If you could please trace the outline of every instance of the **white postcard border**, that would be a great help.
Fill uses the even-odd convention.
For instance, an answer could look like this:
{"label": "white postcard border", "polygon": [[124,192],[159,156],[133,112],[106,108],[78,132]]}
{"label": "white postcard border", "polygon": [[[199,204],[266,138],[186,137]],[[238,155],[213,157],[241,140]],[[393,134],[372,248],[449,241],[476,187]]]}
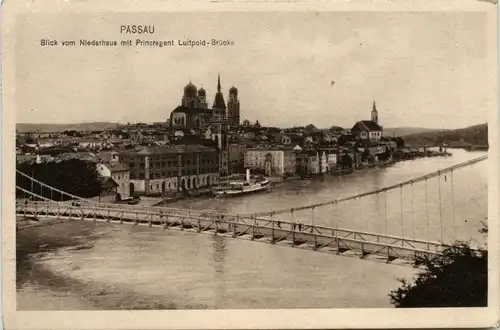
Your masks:
{"label": "white postcard border", "polygon": [[[2,210],[3,258],[3,304],[4,326],[8,329],[156,329],[170,328],[189,329],[298,328],[359,328],[492,327],[499,321],[499,261],[498,246],[500,241],[498,217],[499,185],[499,152],[498,111],[491,111],[489,118],[489,179],[488,192],[489,235],[488,239],[489,255],[489,308],[449,309],[336,309],[282,310],[146,311],[48,311],[38,312],[16,311],[15,266],[15,224],[8,219],[14,219],[14,199],[15,161],[9,161],[15,158],[15,75],[15,43],[13,30],[16,14],[88,12],[131,12],[208,11],[408,11],[488,11],[488,32],[489,62],[494,67],[492,61],[497,62],[498,42],[495,4],[471,1],[427,1],[423,3],[404,1],[396,3],[377,1],[370,3],[360,3],[341,1],[335,3],[317,2],[284,3],[262,2],[219,2],[193,1],[158,3],[138,2],[128,4],[124,1],[94,2],[44,1],[40,0],[15,2],[7,0],[4,4],[3,21],[3,61],[2,152],[3,206]],[[498,83],[496,80],[493,85],[478,83],[484,88],[490,88],[496,96]]]}

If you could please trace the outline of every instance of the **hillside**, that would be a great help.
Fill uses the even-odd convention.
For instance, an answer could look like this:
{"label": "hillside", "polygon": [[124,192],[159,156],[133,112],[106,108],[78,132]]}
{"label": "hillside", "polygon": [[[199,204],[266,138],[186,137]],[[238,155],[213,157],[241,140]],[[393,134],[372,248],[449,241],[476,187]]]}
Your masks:
{"label": "hillside", "polygon": [[457,144],[487,145],[488,145],[488,129],[487,124],[481,124],[460,129],[426,132],[404,136],[405,143],[408,145],[434,145],[434,146],[446,143],[450,145]]}
{"label": "hillside", "polygon": [[77,130],[82,131],[103,130],[108,129],[115,128],[117,124],[109,122],[90,122],[88,123],[60,124],[41,124],[19,123],[16,124],[16,128],[18,132],[28,132],[32,131],[47,132],[61,132],[65,130]]}
{"label": "hillside", "polygon": [[433,132],[440,131],[440,129],[425,128],[411,127],[404,127],[386,128],[384,127],[383,135],[386,136],[391,137],[395,135],[401,137],[409,135],[424,133],[429,132]]}

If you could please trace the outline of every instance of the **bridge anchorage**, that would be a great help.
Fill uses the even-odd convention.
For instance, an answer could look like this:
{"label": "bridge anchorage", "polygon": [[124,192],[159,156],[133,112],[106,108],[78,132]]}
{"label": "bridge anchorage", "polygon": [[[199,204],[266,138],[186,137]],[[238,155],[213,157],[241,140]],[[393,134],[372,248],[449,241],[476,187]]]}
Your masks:
{"label": "bridge anchorage", "polygon": [[[427,202],[428,198],[427,183],[429,179],[443,176],[450,172],[450,182],[453,189],[453,172],[457,170],[485,160],[487,155],[424,176],[372,191],[317,204],[288,209],[276,210],[252,214],[240,214],[218,213],[213,211],[100,203],[64,192],[39,181],[24,173],[18,171],[18,178],[28,181],[31,189],[26,189],[26,184],[19,182],[15,184],[18,195],[29,199],[18,199],[16,203],[17,225],[18,230],[25,230],[29,228],[56,224],[70,220],[87,220],[103,222],[158,227],[164,230],[171,229],[210,234],[287,246],[303,249],[390,263],[409,265],[419,256],[439,256],[448,246],[443,240],[437,241],[416,238],[414,228],[411,237],[405,237],[403,203],[401,203],[401,213],[399,218],[401,225],[401,236],[388,233],[387,193],[394,190],[398,191],[402,201],[404,187],[409,186],[413,195],[413,185],[419,182],[425,183],[425,197]],[[340,207],[347,202],[383,195],[384,224],[385,228],[384,233],[380,233],[340,228]],[[330,206],[333,226],[315,225],[315,209]],[[297,212],[311,210],[308,224],[304,224],[303,218],[297,218]],[[441,202],[442,189],[440,184],[437,196]],[[290,219],[281,219],[276,216],[289,214]],[[358,208],[361,215],[365,210]],[[414,207],[413,199],[411,206],[413,212]],[[441,238],[443,238],[443,231],[441,226]],[[55,201],[54,195],[61,200]],[[427,217],[427,228],[430,221]],[[452,202],[454,207],[453,193]]]}

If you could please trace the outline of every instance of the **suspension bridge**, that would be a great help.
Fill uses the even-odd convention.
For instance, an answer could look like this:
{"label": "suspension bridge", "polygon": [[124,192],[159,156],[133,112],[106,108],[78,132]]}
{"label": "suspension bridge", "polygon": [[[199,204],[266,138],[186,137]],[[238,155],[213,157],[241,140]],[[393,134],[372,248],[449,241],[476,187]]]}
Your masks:
{"label": "suspension bridge", "polygon": [[[224,236],[282,245],[298,248],[391,263],[398,261],[409,264],[419,256],[439,256],[452,242],[445,242],[443,234],[442,181],[443,176],[451,189],[452,218],[456,216],[455,209],[454,173],[461,169],[472,166],[487,159],[486,155],[426,175],[375,190],[311,205],[249,214],[233,214],[202,210],[101,203],[65,192],[44,183],[23,172],[17,171],[16,190],[18,198],[16,202],[17,228],[23,230],[38,226],[52,225],[69,220],[84,220],[158,227],[164,230],[173,229]],[[376,209],[382,210],[384,225],[383,233],[343,228],[339,224],[346,215],[340,207],[349,202],[358,203],[373,196],[384,201],[383,206]],[[414,216],[416,209],[425,211],[427,232],[432,232],[436,227],[429,227],[430,222],[437,221],[440,225],[440,239],[434,240],[416,238],[415,227],[409,236],[405,230],[405,218]],[[431,200],[439,204],[439,215],[438,219],[430,218],[428,207],[429,197],[428,183],[434,178],[438,179],[437,193],[432,194]],[[413,187],[417,184],[425,184],[425,208],[414,204]],[[386,206],[393,201],[389,198],[391,192],[399,192],[395,198],[399,199],[400,209],[399,215],[389,215]],[[316,211],[325,208],[331,208],[326,214],[330,216],[329,227],[316,222]],[[411,188],[411,211],[406,210],[403,201],[403,189]],[[388,232],[389,224],[401,227],[399,236]],[[358,206],[359,216],[368,213],[372,208]],[[307,216],[304,212],[311,212]]]}

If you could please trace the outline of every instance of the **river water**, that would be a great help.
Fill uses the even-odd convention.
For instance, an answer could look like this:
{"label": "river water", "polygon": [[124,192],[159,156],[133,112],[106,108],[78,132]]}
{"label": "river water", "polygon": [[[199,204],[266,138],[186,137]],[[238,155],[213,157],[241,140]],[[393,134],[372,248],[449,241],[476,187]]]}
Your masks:
{"label": "river water", "polygon": [[[18,251],[26,249],[26,242],[30,242],[32,250],[23,254],[22,262],[18,262],[17,279],[17,309],[27,310],[124,309],[187,309],[302,308],[353,308],[391,307],[388,293],[399,286],[398,278],[410,278],[416,273],[412,268],[255,242],[194,233],[80,221],[72,221],[58,226],[27,230],[18,236]],[[335,210],[330,206],[314,209],[314,220],[317,224],[440,241],[471,240],[475,244],[484,244],[486,238],[478,232],[487,215],[487,162],[482,162],[446,175],[389,192],[342,204]],[[289,181],[275,187],[272,192],[231,199],[202,199],[176,202],[172,207],[211,209],[234,213],[249,213],[302,206],[352,195],[400,182],[481,156],[486,153],[451,150],[453,156],[445,158],[428,158],[402,162],[386,168],[365,170],[341,177],[326,176],[322,179]],[[309,223],[313,222],[312,209],[294,213],[294,220]],[[71,242],[56,248],[49,248],[62,237]],[[290,221],[291,214],[279,216]],[[78,248],[69,246],[84,244]]]}

